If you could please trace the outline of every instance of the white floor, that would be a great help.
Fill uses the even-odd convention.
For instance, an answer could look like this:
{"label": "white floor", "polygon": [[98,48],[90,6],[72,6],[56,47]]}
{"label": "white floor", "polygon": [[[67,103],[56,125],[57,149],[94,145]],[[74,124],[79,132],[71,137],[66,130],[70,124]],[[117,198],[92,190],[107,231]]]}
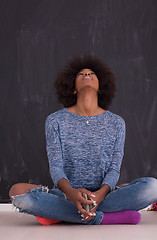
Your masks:
{"label": "white floor", "polygon": [[130,240],[157,240],[157,212],[153,211],[149,211],[141,210],[142,218],[141,222],[137,225],[90,225],[90,226],[74,224],[64,223],[60,223],[48,226],[43,226],[39,223],[37,221],[35,217],[27,214],[22,214],[17,212],[11,211],[0,211],[0,239],[5,240],[49,240],[53,239],[60,240],[87,240],[85,239],[94,240],[123,240],[121,239]]}

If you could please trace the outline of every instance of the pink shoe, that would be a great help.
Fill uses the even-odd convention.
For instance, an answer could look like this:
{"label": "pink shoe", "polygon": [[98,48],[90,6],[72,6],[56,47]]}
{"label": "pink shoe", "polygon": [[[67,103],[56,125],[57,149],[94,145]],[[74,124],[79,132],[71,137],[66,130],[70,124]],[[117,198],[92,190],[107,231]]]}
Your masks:
{"label": "pink shoe", "polygon": [[46,225],[49,226],[49,225],[61,222],[60,220],[57,220],[45,218],[37,216],[36,217],[37,221],[41,223],[42,225]]}

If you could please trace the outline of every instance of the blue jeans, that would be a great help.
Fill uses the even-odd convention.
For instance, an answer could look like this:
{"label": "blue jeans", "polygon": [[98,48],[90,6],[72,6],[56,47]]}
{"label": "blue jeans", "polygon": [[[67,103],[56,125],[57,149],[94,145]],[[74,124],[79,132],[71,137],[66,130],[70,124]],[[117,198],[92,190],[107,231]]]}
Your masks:
{"label": "blue jeans", "polygon": [[72,201],[67,199],[61,190],[57,189],[49,189],[44,186],[37,188],[32,189],[25,194],[13,196],[13,205],[21,212],[37,216],[59,220],[66,222],[85,224],[94,225],[99,225],[103,218],[103,212],[114,212],[127,210],[138,211],[157,201],[157,179],[152,177],[144,177],[135,180],[120,188],[116,188],[106,195],[105,199],[100,203],[96,211],[96,216],[91,220],[86,221],[82,220],[81,213],[79,213],[77,208]]}

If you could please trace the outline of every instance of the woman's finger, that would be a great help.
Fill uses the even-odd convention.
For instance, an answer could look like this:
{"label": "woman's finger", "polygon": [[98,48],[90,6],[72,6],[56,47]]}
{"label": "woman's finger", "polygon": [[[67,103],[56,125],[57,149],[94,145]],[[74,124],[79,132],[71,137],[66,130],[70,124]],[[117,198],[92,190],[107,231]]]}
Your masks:
{"label": "woman's finger", "polygon": [[81,214],[82,220],[87,220],[85,221],[90,220],[94,218],[96,214],[94,213],[89,216],[86,216],[82,214],[82,216]]}
{"label": "woman's finger", "polygon": [[83,192],[85,193],[90,197],[96,198],[95,197],[97,196],[90,191],[86,189],[84,189]]}
{"label": "woman's finger", "polygon": [[81,193],[80,192],[79,199],[81,202],[81,203],[86,204],[90,204],[88,205],[92,204],[96,205],[96,201],[92,199],[90,200],[85,199]]}
{"label": "woman's finger", "polygon": [[92,213],[88,211],[86,211],[83,207],[82,209],[82,205],[79,203],[78,202],[77,206],[79,213],[83,214],[85,216],[93,216],[94,211],[93,213]]}
{"label": "woman's finger", "polygon": [[[80,193],[81,191],[81,199],[83,197],[84,199],[83,194],[86,193],[91,200],[88,201],[93,201],[93,203],[97,203],[96,202],[94,198],[96,198],[96,195],[95,194],[91,194],[93,193],[85,189],[81,189]],[[88,204],[92,204],[92,202],[90,203],[85,203]]]}

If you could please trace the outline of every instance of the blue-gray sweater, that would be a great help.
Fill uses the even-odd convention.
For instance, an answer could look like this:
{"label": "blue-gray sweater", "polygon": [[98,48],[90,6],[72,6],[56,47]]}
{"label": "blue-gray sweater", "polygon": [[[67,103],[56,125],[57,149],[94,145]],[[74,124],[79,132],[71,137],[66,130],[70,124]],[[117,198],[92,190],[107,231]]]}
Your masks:
{"label": "blue-gray sweater", "polygon": [[62,109],[53,113],[47,117],[45,126],[46,140],[46,145],[51,177],[54,183],[54,188],[58,188],[57,184],[60,179],[63,178],[67,179],[72,187],[76,189],[79,188],[85,188],[92,191],[98,190],[103,184],[109,184],[111,192],[118,181],[120,174],[120,170],[122,159],[124,154],[125,132],[125,122],[123,118],[118,115],[113,113],[108,110],[100,115],[92,116],[83,116],[72,113],[66,108]]}

